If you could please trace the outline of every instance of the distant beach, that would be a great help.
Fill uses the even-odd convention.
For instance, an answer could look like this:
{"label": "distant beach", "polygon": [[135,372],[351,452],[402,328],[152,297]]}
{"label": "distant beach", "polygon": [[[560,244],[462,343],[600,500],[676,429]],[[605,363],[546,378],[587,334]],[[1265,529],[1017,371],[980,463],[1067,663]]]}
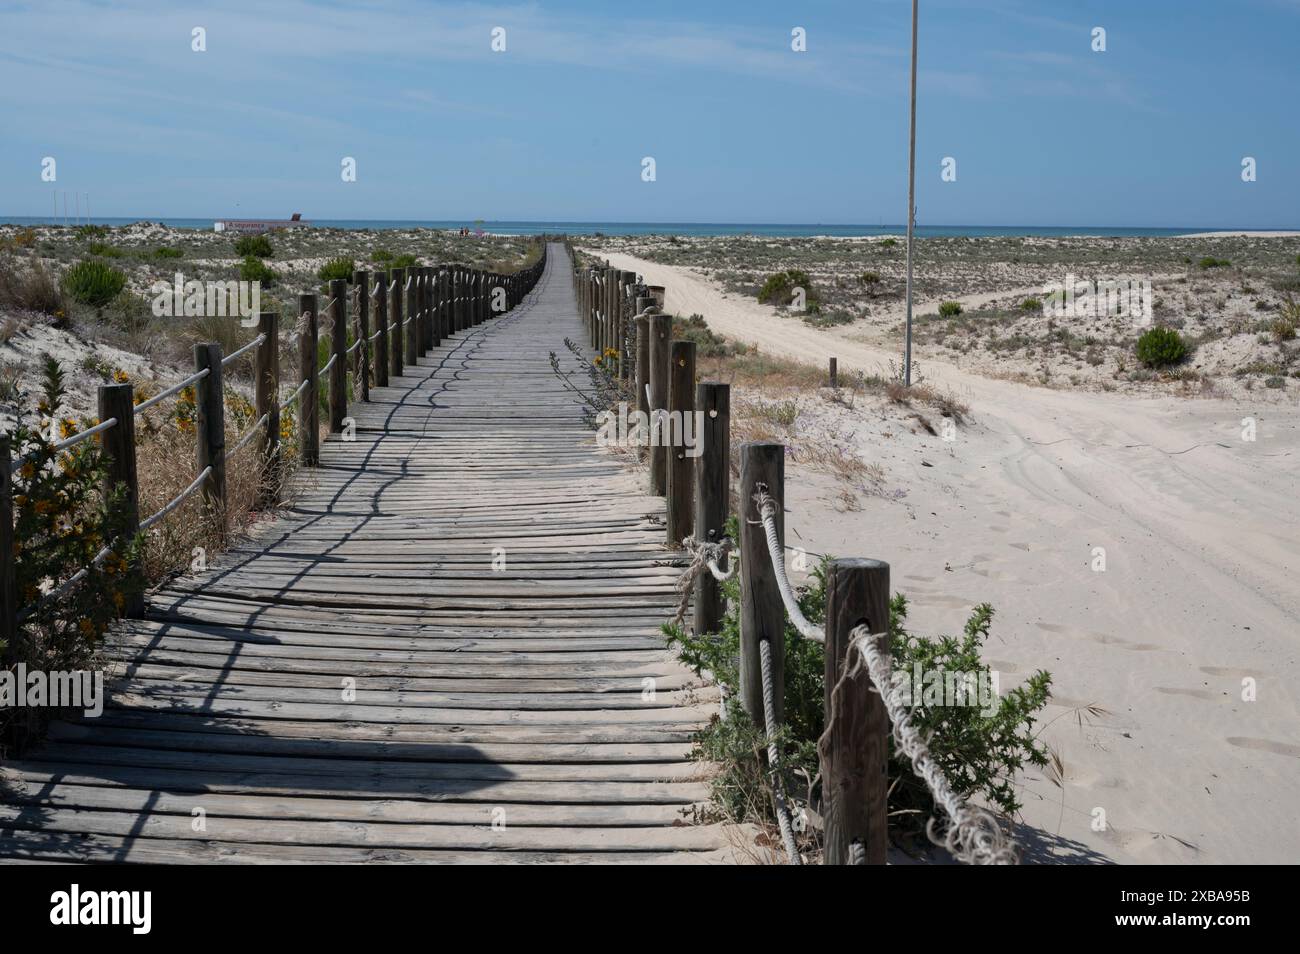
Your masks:
{"label": "distant beach", "polygon": [[[313,227],[351,230],[468,229],[494,235],[527,235],[550,234],[629,236],[664,234],[699,237],[746,235],[778,237],[900,237],[906,234],[905,225],[720,223],[450,220],[375,220],[311,219],[308,215],[306,224]],[[1218,230],[1201,227],[1188,227],[1046,226],[918,225],[914,233],[921,238],[958,237],[1203,237],[1212,235],[1299,236],[1297,231]],[[149,221],[172,228],[211,231],[218,218],[126,217],[59,218],[10,216],[0,218],[0,224],[36,226],[93,224],[119,226]]]}

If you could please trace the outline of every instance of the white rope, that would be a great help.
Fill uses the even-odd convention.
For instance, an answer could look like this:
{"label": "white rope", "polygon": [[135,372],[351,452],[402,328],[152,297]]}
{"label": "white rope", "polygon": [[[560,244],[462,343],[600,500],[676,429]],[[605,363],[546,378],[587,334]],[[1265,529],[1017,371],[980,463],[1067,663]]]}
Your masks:
{"label": "white rope", "polygon": [[392,292],[395,288],[397,284],[397,279],[392,279],[388,287],[388,292]]}
{"label": "white rope", "polygon": [[198,475],[192,483],[176,497],[157,512],[140,523],[139,530],[145,531],[172,512],[192,494],[212,472],[212,466],[208,465]]}
{"label": "white rope", "polygon": [[754,496],[765,532],[768,549],[778,587],[787,613],[796,629],[805,637],[818,642],[824,642],[824,632],[806,619],[801,610],[787,576],[783,553],[778,539],[775,519],[777,504],[766,491],[766,485],[757,484],[758,491]]}
{"label": "white rope", "polygon": [[382,282],[377,282],[374,288],[370,293],[370,298],[377,298],[381,290],[382,286]]}
{"label": "white rope", "polygon": [[347,349],[346,354],[350,355],[354,352],[364,343],[364,339],[359,338]]}
{"label": "white rope", "polygon": [[290,405],[297,401],[310,383],[309,379],[304,379],[289,398],[286,399],[280,406],[281,411],[288,409]]}
{"label": "white rope", "polygon": [[936,833],[935,818],[927,822],[927,833],[933,842],[944,847],[959,861],[969,864],[988,864],[1011,865],[1020,863],[1016,848],[990,812],[970,805],[965,798],[955,792],[930,754],[927,742],[910,720],[909,711],[902,697],[903,685],[893,685],[890,659],[865,624],[856,627],[850,634],[850,645],[858,650],[858,659],[842,678],[850,678],[864,661],[875,688],[890,686],[881,696],[893,727],[893,737],[897,748],[910,760],[914,774],[925,782],[936,802],[948,816],[949,823],[942,835]]}
{"label": "white rope", "polygon": [[224,367],[237,359],[245,353],[263,343],[266,339],[266,334],[260,334],[250,342],[236,351],[222,359],[221,364]]}
{"label": "white rope", "polygon": [[784,785],[779,773],[778,750],[775,740],[776,726],[770,643],[766,638],[759,641],[764,715],[764,730],[773,797],[780,830],[790,864],[797,866],[803,864],[794,837],[784,791]]}
{"label": "white rope", "polygon": [[147,409],[171,396],[176,394],[200,380],[210,373],[210,368],[204,368],[199,371],[165,390],[134,406],[134,413],[138,415]]}
{"label": "white rope", "polygon": [[259,420],[242,435],[238,442],[230,449],[225,452],[224,460],[229,461],[245,447],[249,444],[252,439],[268,422],[270,417],[269,412],[262,416]]}
{"label": "white rope", "polygon": [[337,352],[334,352],[324,366],[319,370],[318,375],[322,375],[328,372],[335,362],[338,356]]}
{"label": "white rope", "polygon": [[687,611],[695,582],[699,575],[707,568],[718,581],[724,581],[734,575],[734,566],[724,573],[718,566],[718,562],[726,559],[727,555],[735,546],[728,537],[717,543],[698,541],[692,536],[688,536],[682,540],[683,547],[692,559],[676,583],[679,599],[677,612],[674,618],[675,623],[681,624]]}
{"label": "white rope", "polygon": [[[21,610],[16,616],[16,622],[23,622],[47,603],[64,595],[89,575],[90,567],[86,567],[79,570],[72,576],[55,588],[41,595],[35,603]],[[99,566],[113,550],[111,546],[106,546],[96,554],[91,563],[92,567]]]}
{"label": "white rope", "polygon": [[376,331],[374,334],[370,335],[368,340],[374,341],[382,335],[386,334],[388,330],[386,324],[385,326]]}

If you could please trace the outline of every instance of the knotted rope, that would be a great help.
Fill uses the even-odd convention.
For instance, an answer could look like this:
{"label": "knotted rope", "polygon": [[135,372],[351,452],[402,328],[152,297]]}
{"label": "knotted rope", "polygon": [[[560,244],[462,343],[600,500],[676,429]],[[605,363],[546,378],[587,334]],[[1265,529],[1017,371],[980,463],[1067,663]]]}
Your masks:
{"label": "knotted rope", "polygon": [[723,561],[734,547],[734,542],[727,538],[717,543],[698,541],[691,535],[681,541],[691,560],[676,583],[679,600],[674,622],[680,626],[688,609],[695,582],[699,575],[707,568],[718,581],[724,581],[734,575],[734,567],[724,572],[718,566],[719,562]]}

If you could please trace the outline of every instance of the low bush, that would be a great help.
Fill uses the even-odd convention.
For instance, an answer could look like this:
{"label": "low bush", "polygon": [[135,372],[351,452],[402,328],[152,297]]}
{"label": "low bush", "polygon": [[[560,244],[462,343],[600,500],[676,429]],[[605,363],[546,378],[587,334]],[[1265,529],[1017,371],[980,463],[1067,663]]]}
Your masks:
{"label": "low bush", "polygon": [[674,317],[673,322],[672,339],[691,341],[697,345],[697,358],[728,357],[736,353],[735,348],[728,343],[725,338],[714,333],[708,326],[705,319],[700,314],[693,314],[687,318]]}
{"label": "low bush", "polygon": [[59,283],[41,261],[34,259],[28,262],[7,256],[0,256],[0,307],[8,311],[25,311],[41,313],[54,318],[56,325],[65,322],[67,317],[67,307],[63,290]]}
{"label": "low bush", "polygon": [[1171,366],[1181,361],[1187,356],[1188,347],[1181,335],[1174,329],[1158,326],[1148,330],[1139,337],[1136,346],[1136,355],[1139,361],[1148,368],[1159,368]]}
{"label": "low bush", "polygon": [[1230,267],[1232,263],[1228,260],[1207,256],[1200,259],[1198,263],[1198,267],[1203,270],[1208,269]]}
{"label": "low bush", "polygon": [[794,302],[797,289],[803,289],[805,306],[811,308],[818,303],[818,295],[809,275],[801,269],[791,269],[769,275],[756,296],[759,302],[782,306],[788,306]]}
{"label": "low bush", "polygon": [[278,277],[277,273],[256,256],[248,255],[243,260],[240,266],[240,276],[243,281],[255,281],[264,286],[271,286]]}
{"label": "low bush", "polygon": [[[982,800],[1010,817],[1020,809],[1015,776],[1025,766],[1046,767],[1049,754],[1033,730],[1050,696],[1051,676],[1038,670],[1020,686],[973,705],[943,705],[918,694],[910,716],[927,741],[932,756],[958,794]],[[707,673],[726,690],[727,718],[715,718],[697,737],[696,756],[721,766],[711,783],[713,816],[774,826],[776,822],[764,754],[766,741],[739,703],[739,572],[721,584],[730,606],[719,633],[698,636],[667,623],[663,630],[684,663],[702,677]],[[811,783],[819,774],[817,743],[825,727],[823,646],[802,636],[787,622],[785,628],[785,722],[774,735],[782,760],[784,786],[794,802],[822,812],[819,788]],[[924,638],[906,632],[907,600],[900,594],[891,599],[889,629],[894,672],[923,672],[924,685],[959,677],[993,678],[979,654],[992,626],[993,610],[987,604],[975,607],[959,637]],[[888,807],[891,827],[901,834],[918,837],[937,810],[927,787],[914,774],[909,760],[898,751],[890,738]],[[797,600],[806,617],[816,625],[825,618],[825,562],[807,585],[798,588]],[[735,539],[736,525],[732,517],[729,534]]]}
{"label": "low bush", "polygon": [[126,275],[121,271],[101,261],[94,259],[88,259],[77,262],[64,274],[64,286],[73,299],[81,304],[99,308],[105,306],[121,292],[126,284]]}
{"label": "low bush", "polygon": [[345,257],[340,257],[328,261],[319,268],[317,274],[318,278],[326,282],[337,279],[341,279],[351,282],[355,267],[352,259]]}
{"label": "low bush", "polygon": [[235,253],[242,257],[254,256],[260,258],[272,257],[274,253],[273,246],[268,236],[264,234],[240,236],[235,242]]}
{"label": "low bush", "polygon": [[956,317],[962,313],[963,309],[961,303],[954,301],[945,301],[940,304],[938,312],[941,317],[948,318]]}
{"label": "low bush", "polygon": [[164,259],[172,259],[184,257],[184,250],[170,247],[157,247],[153,254],[155,258]]}

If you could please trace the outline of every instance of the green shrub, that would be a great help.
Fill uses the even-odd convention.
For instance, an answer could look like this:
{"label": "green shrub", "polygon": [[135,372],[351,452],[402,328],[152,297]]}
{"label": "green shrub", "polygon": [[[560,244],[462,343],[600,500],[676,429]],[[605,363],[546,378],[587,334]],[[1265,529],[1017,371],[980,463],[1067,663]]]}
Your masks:
{"label": "green shrub", "polygon": [[883,240],[880,245],[885,248],[891,248],[897,245],[896,239],[890,237]]}
{"label": "green shrub", "polygon": [[804,303],[806,307],[811,308],[818,303],[818,295],[808,274],[800,269],[790,269],[770,275],[766,280],[757,295],[758,302],[782,306],[787,306],[794,302],[795,288],[802,288],[804,292]]}
{"label": "green shrub", "polygon": [[1231,263],[1229,260],[1216,258],[1208,256],[1199,260],[1198,267],[1202,269],[1210,269],[1215,268],[1230,267]]}
{"label": "green shrub", "polygon": [[1136,356],[1141,363],[1150,368],[1159,368],[1173,365],[1183,360],[1189,352],[1186,343],[1176,330],[1164,327],[1154,327],[1143,333],[1139,338],[1136,345]]}
{"label": "green shrub", "polygon": [[409,268],[414,267],[418,264],[418,260],[416,256],[412,254],[401,254],[391,259],[388,268]]}
{"label": "green shrub", "polygon": [[59,283],[39,258],[32,258],[29,263],[19,262],[9,256],[0,256],[0,308],[43,313],[55,319],[56,326],[67,322],[67,308],[64,292]]}
{"label": "green shrub", "polygon": [[867,287],[869,291],[874,291],[881,281],[881,276],[877,273],[873,271],[868,271],[861,274],[859,277],[860,282]]}
{"label": "green shrub", "polygon": [[172,259],[184,257],[184,250],[170,247],[159,247],[154,250],[154,257],[162,259]]}
{"label": "green shrub", "polygon": [[345,257],[339,257],[326,262],[319,269],[317,274],[319,279],[326,282],[335,279],[352,280],[355,267],[352,259]]}
{"label": "green shrub", "polygon": [[687,318],[674,317],[672,334],[673,340],[682,340],[694,342],[697,347],[697,356],[702,358],[715,357],[728,357],[735,354],[735,349],[722,337],[713,332],[708,326],[702,315],[693,314]]}
{"label": "green shrub", "polygon": [[240,276],[242,280],[251,282],[256,281],[265,286],[271,286],[278,277],[277,273],[268,266],[259,258],[249,254],[243,260],[240,266]]}
{"label": "green shrub", "polygon": [[88,247],[88,251],[92,254],[104,257],[119,258],[123,256],[123,251],[116,247],[100,242],[92,242]]}
{"label": "green shrub", "polygon": [[64,286],[75,301],[85,305],[96,307],[103,307],[120,293],[126,285],[126,276],[123,272],[96,259],[87,259],[76,263],[68,269],[64,276]]}
{"label": "green shrub", "polygon": [[1041,310],[1043,306],[1041,299],[1034,297],[1024,299],[1020,306],[1023,311],[1032,311]]}
{"label": "green shrub", "polygon": [[78,239],[97,238],[108,236],[109,230],[106,226],[100,225],[88,225],[77,226],[74,233]]}
{"label": "green shrub", "polygon": [[269,237],[265,234],[242,235],[235,241],[235,250],[237,255],[245,257],[252,256],[260,258],[272,257],[274,253],[272,244]]}
{"label": "green shrub", "polygon": [[960,302],[950,301],[945,301],[940,304],[938,312],[941,317],[947,318],[951,318],[961,314],[963,310]]}
{"label": "green shrub", "polygon": [[[86,441],[64,452],[54,451],[55,441],[75,434],[91,423],[59,415],[64,396],[64,373],[56,360],[46,357],[42,371],[44,393],[34,412],[21,415],[11,434],[16,459],[26,458],[13,473],[14,559],[17,603],[28,611],[21,619],[12,651],[14,660],[43,671],[82,669],[94,655],[109,624],[120,615],[128,599],[142,584],[134,568],[139,552],[139,538],[124,538],[126,512],[121,488],[101,493],[105,472],[97,440]],[[42,600],[43,586],[62,584],[84,568],[89,572],[79,583],[57,598]],[[0,729],[15,710],[0,708]],[[95,558],[107,544],[113,548],[98,564]]]}
{"label": "green shrub", "polygon": [[[1051,675],[1039,670],[1018,687],[1002,693],[987,709],[972,705],[932,705],[921,699],[910,711],[913,722],[928,741],[931,754],[959,794],[983,800],[1010,817],[1020,809],[1015,775],[1027,765],[1046,767],[1049,753],[1032,731],[1050,696]],[[707,671],[726,688],[727,716],[714,721],[697,736],[697,757],[717,764],[721,771],[710,781],[713,810],[724,819],[776,824],[763,754],[765,740],[738,702],[739,622],[735,607],[739,605],[739,572],[721,585],[730,602],[720,633],[697,636],[669,623],[663,630],[685,664],[701,676]],[[821,644],[803,637],[787,622],[785,629],[785,722],[775,734],[788,793],[800,802],[819,772],[817,742],[824,728],[824,652]],[[960,637],[923,638],[906,632],[907,601],[901,594],[891,599],[889,629],[894,671],[911,673],[917,665],[923,673],[988,674],[990,669],[979,656],[988,637],[994,611],[987,604],[975,607]],[[891,737],[888,768],[890,825],[904,834],[918,835],[936,809],[928,789],[913,773],[909,761],[896,749]],[[806,586],[799,587],[797,597],[805,616],[816,625],[825,617],[825,562]],[[728,532],[735,540],[736,525],[733,517]]]}
{"label": "green shrub", "polygon": [[392,252],[385,248],[377,248],[372,252],[371,261],[378,264],[390,263],[394,256]]}

